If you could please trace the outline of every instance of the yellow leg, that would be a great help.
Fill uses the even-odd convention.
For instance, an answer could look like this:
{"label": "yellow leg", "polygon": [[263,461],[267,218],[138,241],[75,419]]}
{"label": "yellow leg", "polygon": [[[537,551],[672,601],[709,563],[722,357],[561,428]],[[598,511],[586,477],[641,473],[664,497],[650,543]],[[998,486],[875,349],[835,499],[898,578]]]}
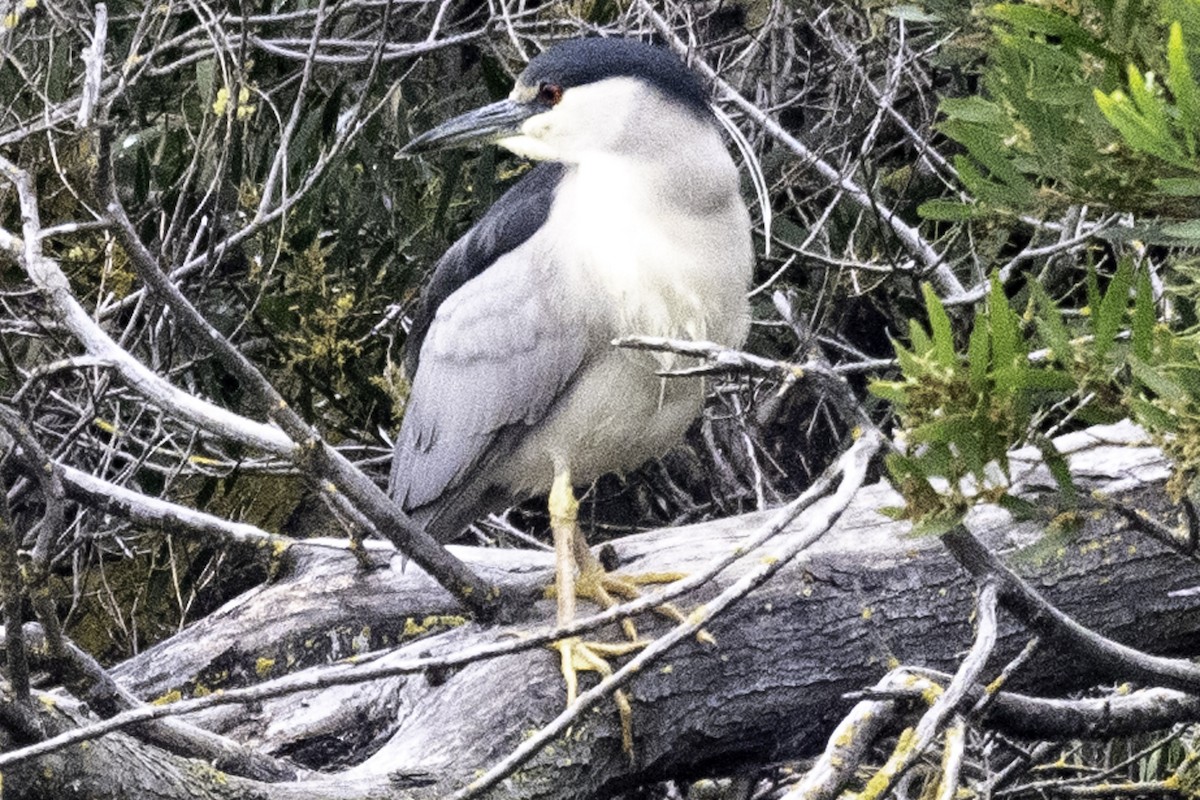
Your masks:
{"label": "yellow leg", "polygon": [[[574,496],[569,470],[559,470],[552,485],[549,500],[550,519],[555,543],[556,567],[555,592],[557,596],[557,623],[560,627],[573,621],[575,615],[576,585],[576,554],[582,549],[590,560],[594,560],[579,534],[577,519],[578,503]],[[578,671],[597,671],[604,677],[613,673],[605,657],[624,655],[645,645],[637,641],[616,645],[583,642],[580,637],[570,637],[554,644],[560,654],[561,668],[567,688],[567,706],[573,704],[578,696]],[[627,694],[622,689],[614,692],[614,700],[619,710],[623,748],[631,757],[633,752],[632,725],[632,708]]]}
{"label": "yellow leg", "polygon": [[556,567],[557,623],[560,627],[572,621],[575,616],[575,574],[576,566],[574,548],[578,527],[577,519],[578,502],[574,496],[569,470],[563,469],[556,474],[549,497],[549,513],[555,548]]}
{"label": "yellow leg", "polygon": [[[688,577],[685,573],[666,572],[624,575],[607,572],[580,535],[574,538],[574,560],[578,567],[575,591],[576,596],[590,599],[603,608],[608,609],[618,604],[613,595],[627,601],[641,597],[640,585],[670,583]],[[687,621],[685,615],[673,603],[666,603],[655,607],[655,612],[673,622],[680,623]],[[640,641],[635,624],[627,618],[622,621],[623,630],[632,642]],[[703,644],[716,645],[716,639],[702,628],[696,635],[696,639]]]}

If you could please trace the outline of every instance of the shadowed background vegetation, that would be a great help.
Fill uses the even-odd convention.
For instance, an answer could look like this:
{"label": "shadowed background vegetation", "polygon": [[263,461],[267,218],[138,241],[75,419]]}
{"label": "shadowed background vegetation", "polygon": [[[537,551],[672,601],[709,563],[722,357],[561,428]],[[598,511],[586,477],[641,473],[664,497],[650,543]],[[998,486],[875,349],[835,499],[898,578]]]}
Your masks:
{"label": "shadowed background vegetation", "polygon": [[[686,50],[704,67],[718,107],[743,134],[766,183],[762,198],[746,170],[745,196],[756,226],[755,324],[747,350],[778,362],[824,361],[840,370],[866,414],[910,445],[886,465],[908,504],[898,511],[934,534],[952,527],[980,495],[958,489],[968,477],[1021,514],[1045,514],[1060,543],[1081,503],[1048,439],[1089,424],[1132,417],[1148,427],[1177,462],[1171,490],[1184,501],[1195,494],[1200,378],[1196,336],[1200,223],[1200,4],[1186,0],[984,3],[575,2],[520,4],[353,1],[326,3],[109,3],[98,103],[79,120],[94,13],[91,3],[0,2],[0,155],[35,176],[45,254],[67,271],[72,292],[119,345],[181,389],[260,419],[266,410],[144,289],[104,215],[100,140],[110,142],[119,198],[160,264],[219,331],[265,372],[292,407],[381,483],[408,388],[400,366],[408,315],[436,259],[529,165],[496,149],[397,159],[408,138],[461,111],[504,96],[527,59],[562,37],[632,35]],[[294,478],[294,466],[201,432],[152,405],[85,352],[50,312],[15,256],[0,250],[0,403],[18,413],[51,458],[135,491],[292,536],[342,536],[348,526]],[[713,381],[709,408],[683,448],[629,476],[603,478],[589,494],[584,516],[608,535],[772,506],[793,497],[839,455],[853,425],[846,398],[783,368],[770,375],[727,374]],[[47,590],[69,635],[107,664],[134,654],[271,575],[272,561],[254,547],[147,528],[96,504],[73,503],[55,540]],[[1023,442],[1039,446],[1062,484],[1061,507],[1025,509],[1005,494],[1004,453]],[[2,464],[13,528],[31,544],[47,504],[11,457]],[[536,502],[478,527],[479,542],[525,546],[547,538]],[[1155,757],[1158,771],[1194,757],[1192,731],[1177,731]],[[23,214],[11,184],[0,181],[0,228],[20,236]]]}

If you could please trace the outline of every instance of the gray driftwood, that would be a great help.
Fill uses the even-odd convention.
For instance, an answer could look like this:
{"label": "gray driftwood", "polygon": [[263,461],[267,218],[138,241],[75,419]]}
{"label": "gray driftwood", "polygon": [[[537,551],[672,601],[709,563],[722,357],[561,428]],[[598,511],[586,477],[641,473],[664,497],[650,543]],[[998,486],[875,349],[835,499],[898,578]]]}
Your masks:
{"label": "gray driftwood", "polygon": [[[970,617],[975,584],[934,538],[914,538],[877,511],[900,501],[884,484],[865,487],[835,529],[766,585],[743,599],[708,627],[719,643],[714,648],[689,640],[633,681],[635,761],[622,754],[615,707],[607,702],[593,709],[494,794],[517,798],[591,798],[649,781],[721,773],[814,753],[852,703],[842,695],[874,685],[895,663],[952,670],[972,636]],[[442,797],[459,789],[562,710],[563,688],[553,652],[538,648],[469,665],[450,674],[410,675],[270,699],[252,707],[224,706],[187,718],[261,750],[326,771],[289,785],[257,783],[157,751],[123,732],[9,769],[3,775],[5,796],[269,797]],[[121,666],[115,673],[124,685],[147,700],[174,690],[212,689],[287,671],[287,665],[371,646],[403,632],[406,620],[459,613],[454,601],[413,566],[402,572],[398,560],[366,572],[347,553],[295,547],[275,582],[253,589],[200,622]],[[1198,565],[1106,514],[1089,514],[1083,535],[1042,559],[1011,557],[1010,562],[1064,612],[1122,642],[1157,653],[1200,655],[1200,591]],[[1120,494],[1160,518],[1174,514],[1161,488],[1169,470],[1160,452],[1137,439],[1130,425],[1077,434],[1061,442],[1084,489]],[[632,536],[615,543],[623,570],[701,572],[713,557],[739,547],[769,515],[752,514],[717,522]],[[515,637],[544,628],[553,618],[552,602],[538,599],[522,619],[502,627],[463,624],[362,660],[365,665]],[[549,556],[460,547],[460,556],[498,582],[533,597],[552,577]],[[1119,680],[1122,676],[1093,674],[1068,654],[1049,649],[1021,674],[1016,689],[1044,695],[1082,684]],[[1039,540],[1041,523],[1017,523],[995,507],[974,511],[969,527],[995,550],[1011,552]],[[773,544],[748,555],[681,606],[698,604],[779,549]],[[1054,492],[1054,484],[1030,459],[1023,485],[1027,498]],[[1011,656],[1029,635],[1009,619],[1001,651]],[[62,702],[59,723],[85,722],[85,712]],[[645,616],[638,623],[646,634],[666,624]],[[602,638],[620,638],[616,629],[605,629]]]}

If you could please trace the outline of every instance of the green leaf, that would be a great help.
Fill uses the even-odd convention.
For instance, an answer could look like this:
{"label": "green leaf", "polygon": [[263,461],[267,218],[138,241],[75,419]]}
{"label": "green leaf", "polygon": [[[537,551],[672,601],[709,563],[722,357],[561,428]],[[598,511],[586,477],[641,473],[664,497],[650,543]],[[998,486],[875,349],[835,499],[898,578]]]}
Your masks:
{"label": "green leaf", "polygon": [[1149,363],[1153,352],[1154,329],[1156,322],[1156,312],[1152,286],[1148,271],[1144,269],[1139,272],[1136,286],[1132,330],[1132,351],[1137,358]]}
{"label": "green leaf", "polygon": [[886,15],[909,22],[923,23],[932,22],[937,22],[943,19],[939,15],[927,12],[918,5],[910,4],[902,4],[891,7],[885,11]]}
{"label": "green leaf", "polygon": [[996,190],[1002,192],[1006,201],[1015,204],[1025,204],[1032,200],[1034,193],[1032,184],[1013,166],[1011,148],[1006,146],[995,131],[983,126],[958,120],[948,120],[939,127],[946,134],[967,147],[972,158],[984,166],[1002,185],[994,185]]}
{"label": "green leaf", "polygon": [[943,511],[923,517],[914,523],[911,533],[915,537],[940,536],[949,532],[960,524],[966,516],[966,510],[957,509]]}
{"label": "green leaf", "polygon": [[1200,178],[1157,178],[1153,182],[1160,194],[1176,197],[1200,197]]}
{"label": "green leaf", "polygon": [[1035,435],[1032,442],[1039,450],[1043,459],[1058,487],[1061,499],[1067,508],[1073,509],[1078,506],[1078,494],[1072,478],[1068,462],[1061,452],[1059,452],[1051,440],[1044,435]]}
{"label": "green leaf", "polygon": [[1148,73],[1144,76],[1132,63],[1127,66],[1128,83],[1132,100],[1149,127],[1153,129],[1164,141],[1168,141],[1176,147],[1167,118],[1165,103],[1155,92],[1153,86],[1153,73]]}
{"label": "green leaf", "polygon": [[921,218],[934,221],[950,221],[954,222],[970,220],[979,215],[981,210],[976,205],[945,199],[933,199],[921,203],[917,209],[917,213]]}
{"label": "green leaf", "polygon": [[1132,397],[1129,402],[1136,421],[1151,431],[1159,433],[1175,433],[1178,428],[1178,420],[1169,413],[1152,402],[1140,397]]}
{"label": "green leaf", "polygon": [[[909,320],[909,337],[911,344],[913,353],[918,357],[923,358],[927,356],[933,351],[934,347],[932,341],[921,324],[915,319]],[[922,373],[926,370],[923,368],[918,371]],[[908,371],[904,370],[907,376]]]}
{"label": "green leaf", "polygon": [[1008,116],[1001,106],[977,96],[961,98],[951,98],[943,99],[939,104],[939,110],[949,118],[998,127],[1008,130],[1012,127]]}
{"label": "green leaf", "polygon": [[1180,240],[1186,240],[1190,243],[1200,241],[1200,220],[1190,220],[1186,222],[1164,225],[1160,231],[1173,239]]}
{"label": "green leaf", "polygon": [[1010,375],[1017,366],[1015,362],[1020,350],[1020,334],[1016,315],[1011,309],[997,275],[993,274],[990,279],[991,286],[988,309],[995,372],[998,387],[1011,388]]}
{"label": "green leaf", "polygon": [[997,500],[997,504],[1003,509],[1013,516],[1016,521],[1025,521],[1037,518],[1038,511],[1037,506],[1030,502],[1014,495],[1006,493]]}
{"label": "green leaf", "polygon": [[1129,292],[1132,285],[1133,274],[1131,260],[1123,257],[1118,263],[1117,269],[1107,288],[1098,310],[1094,309],[1095,317],[1095,358],[1102,360],[1112,348],[1115,337],[1120,327],[1129,304]]}
{"label": "green leaf", "polygon": [[1180,121],[1188,138],[1188,150],[1194,155],[1196,151],[1195,138],[1200,132],[1200,90],[1193,76],[1184,43],[1181,24],[1177,21],[1172,23],[1168,38],[1167,56],[1169,66],[1166,82],[1174,98],[1180,114]]}
{"label": "green leaf", "polygon": [[1070,366],[1073,358],[1073,351],[1070,334],[1064,322],[1060,311],[1040,281],[1030,281],[1032,295],[1038,306],[1038,311],[1034,318],[1035,324],[1044,342],[1050,349],[1056,362],[1064,366]]}
{"label": "green leaf", "polygon": [[[892,339],[893,350],[896,354],[898,364],[903,375],[910,378],[915,378],[924,374],[926,370],[916,354],[906,348],[897,341]],[[919,324],[910,324],[910,329],[920,329]],[[919,334],[925,338],[923,329]]]}
{"label": "green leaf", "polygon": [[1135,150],[1154,155],[1175,165],[1187,167],[1192,165],[1183,157],[1176,142],[1171,138],[1168,130],[1155,127],[1135,109],[1133,104],[1123,92],[1116,90],[1110,95],[1106,95],[1098,89],[1094,89],[1094,97],[1097,105],[1111,125],[1119,131],[1128,145]]}
{"label": "green leaf", "polygon": [[1065,392],[1074,391],[1077,387],[1076,381],[1067,373],[1059,369],[1045,368],[1025,368],[1014,371],[1014,388],[1044,391]]}
{"label": "green leaf", "polygon": [[1045,9],[1030,5],[1000,4],[991,7],[987,13],[989,17],[1006,22],[1011,25],[1024,31],[1054,36],[1066,43],[1103,58],[1112,57],[1102,44],[1070,17]]}
{"label": "green leaf", "polygon": [[947,369],[951,369],[955,366],[956,360],[953,333],[951,322],[939,298],[929,283],[925,282],[921,286],[922,291],[926,305],[933,338],[933,352],[936,362]]}
{"label": "green leaf", "polygon": [[908,399],[904,382],[873,380],[868,385],[868,389],[870,393],[882,399],[902,407]]}
{"label": "green leaf", "polygon": [[981,310],[976,316],[968,344],[968,354],[969,380],[971,388],[978,393],[984,393],[988,387],[987,376],[989,364],[990,346],[989,321],[986,310]]}
{"label": "green leaf", "polygon": [[1129,363],[1133,376],[1147,388],[1169,404],[1176,407],[1184,407],[1190,399],[1189,393],[1181,386],[1162,372],[1152,367],[1136,356],[1130,356]]}

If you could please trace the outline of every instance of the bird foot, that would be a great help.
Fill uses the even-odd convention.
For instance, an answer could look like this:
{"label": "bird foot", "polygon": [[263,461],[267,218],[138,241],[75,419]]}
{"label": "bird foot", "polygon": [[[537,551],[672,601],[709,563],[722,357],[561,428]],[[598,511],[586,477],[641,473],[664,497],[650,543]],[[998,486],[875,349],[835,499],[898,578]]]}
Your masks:
{"label": "bird foot", "polygon": [[[574,705],[578,692],[578,671],[596,671],[604,678],[614,674],[607,658],[626,655],[644,647],[648,643],[644,641],[634,641],[616,644],[600,642],[585,642],[579,637],[570,637],[550,644],[551,648],[560,652],[561,668],[567,688],[567,707]],[[617,689],[612,696],[618,709],[622,735],[622,748],[629,756],[633,757],[632,709],[628,694],[622,689]]]}
{"label": "bird foot", "polygon": [[[646,585],[670,583],[687,577],[686,573],[672,572],[657,572],[626,574],[607,572],[597,562],[580,571],[575,580],[575,597],[587,599],[606,610],[619,604],[617,598],[626,601],[642,597],[641,587]],[[686,621],[686,615],[673,603],[666,603],[653,608],[656,613],[672,622],[679,623]],[[631,642],[641,641],[633,619],[625,618],[621,620],[623,631]],[[715,637],[702,628],[695,636],[701,644],[716,645]],[[547,597],[555,596],[554,586],[547,589]]]}

